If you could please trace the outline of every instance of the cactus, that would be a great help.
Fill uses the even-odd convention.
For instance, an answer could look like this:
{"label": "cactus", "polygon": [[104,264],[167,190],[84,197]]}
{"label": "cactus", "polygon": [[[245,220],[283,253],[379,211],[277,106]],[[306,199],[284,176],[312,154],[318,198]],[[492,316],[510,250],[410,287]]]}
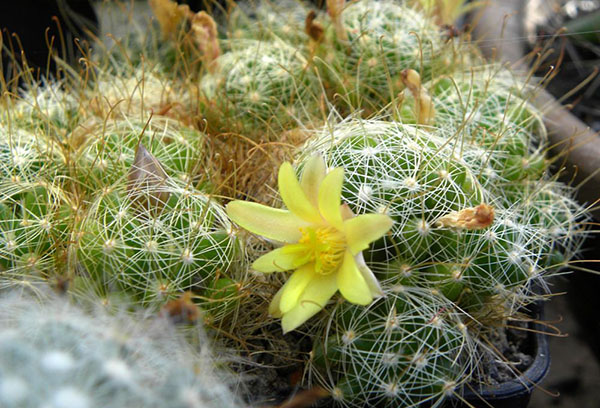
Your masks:
{"label": "cactus", "polygon": [[193,186],[201,187],[207,187],[206,176],[202,170],[204,135],[184,126],[178,121],[168,118],[157,116],[143,122],[127,118],[112,120],[102,125],[98,124],[92,134],[99,137],[91,137],[85,143],[81,149],[78,160],[79,174],[83,184],[95,190],[116,183],[124,178],[133,165],[137,146],[141,144],[147,147],[160,163],[169,176]]}
{"label": "cactus", "polygon": [[334,52],[326,47],[322,59],[327,65],[326,76],[342,99],[355,108],[364,109],[369,113],[378,112],[396,98],[397,93],[403,88],[400,79],[400,73],[406,69],[413,69],[421,73],[424,78],[436,77],[450,69],[453,57],[450,47],[444,47],[444,41],[441,30],[427,16],[408,6],[389,1],[373,2],[367,1],[351,2],[341,12],[341,21],[346,38],[340,38],[340,33],[336,33],[335,48]]}
{"label": "cactus", "polygon": [[194,351],[167,321],[140,314],[132,316],[123,313],[111,314],[97,306],[89,314],[61,299],[43,296],[43,301],[4,293],[0,301],[0,405],[7,408],[48,406],[53,408],[120,407],[158,407],[199,408],[240,406],[227,386],[234,378],[216,370],[214,360],[203,332],[198,328],[195,334],[201,348]]}
{"label": "cactus", "polygon": [[216,73],[203,77],[200,87],[207,99],[208,117],[211,124],[219,129],[231,129],[252,135],[258,129],[262,130],[256,137],[265,137],[264,133],[274,133],[292,127],[298,121],[310,113],[316,103],[314,75],[300,52],[281,40],[259,42],[250,40],[236,41],[232,51],[224,54],[216,61],[218,68]]}
{"label": "cactus", "polygon": [[[386,213],[396,221],[389,236],[369,250],[364,256],[379,265],[381,277],[404,285],[434,287],[464,308],[476,309],[493,296],[512,301],[506,304],[513,311],[515,294],[524,298],[530,295],[531,284],[549,272],[548,261],[562,253],[565,261],[572,258],[585,234],[581,229],[583,210],[572,201],[560,185],[542,179],[528,185],[528,195],[523,184],[515,184],[500,196],[496,190],[490,191],[479,183],[481,173],[478,167],[472,168],[472,162],[460,159],[459,154],[467,157],[472,153],[469,146],[438,138],[413,126],[375,120],[359,120],[353,119],[327,129],[306,144],[299,158],[300,164],[315,151],[322,153],[331,167],[345,167],[347,178],[342,195],[353,211],[359,214],[372,211]],[[480,203],[487,203],[495,211],[474,228],[444,222],[462,211],[478,208]]]}
{"label": "cactus", "polygon": [[109,115],[116,116],[124,116],[131,120],[146,121],[151,112],[155,115],[160,115],[162,111],[171,113],[175,112],[183,105],[193,106],[193,99],[183,81],[178,81],[171,77],[164,66],[157,64],[150,67],[108,67],[99,72],[97,80],[89,91],[90,106],[94,112],[103,119]]}
{"label": "cactus", "polygon": [[[272,367],[301,360],[302,351],[289,345],[267,317],[269,303],[281,307],[281,278],[248,274],[250,257],[263,270],[294,268],[285,252],[299,249],[288,242],[271,257],[260,257],[273,243],[238,234],[222,209],[220,193],[273,205],[273,183],[278,179],[282,195],[303,202],[288,212],[254,203],[248,209],[273,218],[273,228],[289,228],[311,242],[310,251],[302,260],[310,271],[333,244],[312,233],[333,213],[332,228],[368,213],[385,213],[395,221],[388,234],[373,236],[373,224],[352,227],[351,241],[334,240],[336,253],[346,253],[348,242],[362,243],[351,254],[361,277],[370,268],[369,297],[351,304],[336,296],[332,305],[317,284],[309,290],[320,298],[315,316],[302,320],[302,328],[313,345],[307,379],[328,389],[339,406],[437,406],[475,380],[484,361],[503,359],[486,344],[486,336],[519,314],[519,308],[541,297],[532,288],[550,292],[546,281],[575,258],[585,235],[586,210],[572,200],[572,191],[548,175],[547,141],[540,113],[529,102],[529,89],[502,67],[481,64],[476,52],[413,5],[389,1],[327,1],[329,17],[298,1],[258,1],[256,7],[231,7],[227,27],[217,25],[206,13],[194,13],[170,0],[151,1],[158,22],[145,33],[131,33],[87,60],[89,70],[78,77],[75,72],[25,88],[17,99],[3,92],[0,120],[0,288],[66,281],[62,288],[76,297],[111,304],[115,298],[131,298],[138,305],[176,316],[178,308],[189,307],[208,324],[215,322],[215,336],[246,351],[272,344]],[[234,405],[209,378],[195,389],[194,352],[171,341],[154,348],[161,335],[142,319],[140,330],[123,315],[112,317],[96,308],[90,317],[59,301],[0,300],[0,346],[0,406],[111,406],[209,406],[202,394],[215,389],[216,404]],[[274,170],[297,146],[296,171],[305,172],[308,159],[318,152],[335,172],[336,200],[316,190],[327,171],[322,165],[297,180],[288,164],[281,177]],[[305,236],[306,217],[315,224]],[[343,207],[338,207],[338,185],[342,190]]]}
{"label": "cactus", "polygon": [[93,203],[76,234],[79,238],[78,256],[91,278],[105,294],[114,290],[125,290],[147,304],[160,304],[186,290],[210,291],[219,276],[234,278],[228,274],[242,254],[239,241],[232,235],[230,225],[224,211],[216,201],[207,194],[167,178],[159,186],[142,186],[138,192],[129,185],[128,189],[122,183],[105,188]]}
{"label": "cactus", "polygon": [[60,140],[68,130],[72,129],[77,122],[79,114],[80,102],[76,94],[71,93],[66,81],[43,81],[42,83],[30,86],[21,93],[21,97],[16,102],[12,113],[13,119],[17,126],[30,131],[43,134],[49,139]]}
{"label": "cactus", "polygon": [[468,379],[474,363],[474,343],[470,338],[460,313],[453,303],[429,290],[397,286],[386,291],[386,297],[365,308],[347,303],[339,303],[332,309],[330,317],[322,325],[328,329],[323,338],[318,340],[311,353],[310,374],[321,383],[325,383],[336,402],[345,407],[358,407],[374,404],[381,406],[418,406],[426,402],[430,406],[438,406],[447,397],[459,392],[459,386]]}
{"label": "cactus", "polygon": [[371,255],[382,261],[397,256],[398,251],[415,259],[426,255],[438,237],[434,227],[435,221],[448,213],[475,206],[488,199],[486,191],[478,184],[475,176],[467,165],[444,140],[433,137],[412,126],[378,120],[353,120],[344,122],[330,130],[326,128],[303,148],[299,162],[316,151],[324,155],[329,166],[345,168],[348,182],[344,185],[343,198],[355,213],[384,212],[396,220],[391,234],[380,247],[376,247]]}
{"label": "cactus", "polygon": [[309,12],[314,9],[302,2],[295,0],[272,1],[266,0],[260,0],[249,6],[241,2],[233,11],[227,20],[227,28],[228,36],[231,41],[246,39],[270,40],[278,38],[295,45],[308,44],[308,37],[304,30],[305,20]]}
{"label": "cactus", "polygon": [[70,196],[58,185],[38,179],[34,182],[3,182],[0,186],[0,267],[2,271],[0,278],[0,286],[29,285],[35,282],[52,281],[67,273],[67,255],[72,225],[75,221],[78,213],[77,207]]}
{"label": "cactus", "polygon": [[[485,151],[482,160],[499,176],[491,183],[486,183],[486,187],[498,190],[515,181],[539,179],[549,165],[545,157],[546,143],[545,129],[540,114],[526,99],[525,86],[519,84],[506,70],[489,68],[480,72],[468,73],[456,73],[449,77],[444,77],[422,85],[429,91],[435,111],[436,134],[478,147]],[[403,122],[414,122],[409,108],[414,101],[410,96],[405,94],[403,112],[409,113],[403,115]]]}

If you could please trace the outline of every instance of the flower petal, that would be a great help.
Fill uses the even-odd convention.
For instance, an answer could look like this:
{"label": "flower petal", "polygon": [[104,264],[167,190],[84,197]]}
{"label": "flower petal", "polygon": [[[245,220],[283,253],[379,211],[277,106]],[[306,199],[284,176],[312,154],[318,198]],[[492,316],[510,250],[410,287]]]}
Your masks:
{"label": "flower petal", "polygon": [[337,274],[337,284],[343,297],[349,301],[356,304],[365,305],[369,304],[373,300],[373,296],[369,287],[350,252],[346,250],[343,262]]}
{"label": "flower petal", "polygon": [[280,209],[275,209],[261,204],[242,201],[234,201],[227,204],[226,209],[227,213],[231,219],[242,227],[253,233],[264,237],[282,242],[293,243],[298,241],[302,235],[300,228],[307,224],[289,211]]}
{"label": "flower petal", "polygon": [[286,162],[280,166],[278,176],[278,185],[280,194],[283,201],[286,206],[293,214],[310,223],[317,224],[321,224],[321,219],[317,210],[308,199],[296,177],[295,172],[290,163]]}
{"label": "flower petal", "polygon": [[260,257],[253,262],[252,267],[256,271],[264,273],[288,271],[289,270],[295,269],[307,263],[309,259],[310,254],[308,253],[309,249],[305,245],[299,244],[292,244],[274,250]]}
{"label": "flower petal", "polygon": [[270,316],[272,316],[276,318],[279,318],[283,316],[283,315],[279,307],[280,302],[285,286],[284,284],[278,291],[273,298],[269,306],[268,312]]}
{"label": "flower petal", "polygon": [[382,214],[365,214],[349,219],[344,222],[344,229],[350,252],[354,255],[368,248],[368,245],[381,237],[391,228],[393,221],[389,216]]}
{"label": "flower petal", "polygon": [[284,286],[285,286],[279,305],[279,309],[284,315],[296,306],[300,298],[307,286],[314,278],[316,274],[314,270],[314,264],[313,263],[302,266],[294,272]]}
{"label": "flower petal", "polygon": [[293,309],[283,315],[282,322],[283,331],[286,333],[296,328],[323,309],[328,301],[335,293],[337,289],[335,274],[323,275],[316,274],[305,289],[298,303]]}
{"label": "flower petal", "polygon": [[319,195],[318,199],[319,205],[319,210],[321,214],[326,221],[337,229],[342,230],[343,224],[341,210],[341,197],[342,185],[344,177],[344,172],[343,168],[335,168],[326,175],[321,184],[319,190]]}
{"label": "flower petal", "polygon": [[323,158],[320,154],[315,154],[308,159],[303,172],[300,183],[304,192],[316,209],[318,206],[318,195],[319,187],[326,174],[326,166]]}
{"label": "flower petal", "polygon": [[373,297],[380,297],[385,296],[378,281],[371,269],[366,265],[362,252],[359,252],[354,258],[356,264],[361,274],[365,280]]}

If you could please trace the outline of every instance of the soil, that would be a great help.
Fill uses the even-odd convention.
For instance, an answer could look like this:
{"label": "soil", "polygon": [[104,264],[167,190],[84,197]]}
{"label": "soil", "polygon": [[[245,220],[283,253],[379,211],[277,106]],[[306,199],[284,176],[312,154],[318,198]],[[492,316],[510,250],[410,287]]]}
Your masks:
{"label": "soil", "polygon": [[[533,333],[525,330],[513,329],[501,329],[490,334],[490,340],[494,348],[502,354],[504,360],[511,364],[498,363],[496,357],[488,356],[486,361],[481,365],[488,371],[476,379],[478,383],[488,384],[492,386],[495,386],[515,379],[515,372],[521,373],[528,369],[535,357],[536,352],[535,343],[535,337]],[[511,322],[511,325],[526,328],[528,325],[518,322]]]}

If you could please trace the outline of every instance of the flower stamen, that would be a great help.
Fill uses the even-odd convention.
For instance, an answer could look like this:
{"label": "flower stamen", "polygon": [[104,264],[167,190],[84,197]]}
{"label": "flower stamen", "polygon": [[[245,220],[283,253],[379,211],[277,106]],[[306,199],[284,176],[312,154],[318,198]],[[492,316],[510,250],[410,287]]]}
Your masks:
{"label": "flower stamen", "polygon": [[326,227],[306,227],[300,228],[302,236],[298,242],[306,246],[310,254],[310,260],[315,262],[315,271],[322,275],[328,275],[338,270],[342,262],[347,245],[344,234],[333,227],[328,226]]}

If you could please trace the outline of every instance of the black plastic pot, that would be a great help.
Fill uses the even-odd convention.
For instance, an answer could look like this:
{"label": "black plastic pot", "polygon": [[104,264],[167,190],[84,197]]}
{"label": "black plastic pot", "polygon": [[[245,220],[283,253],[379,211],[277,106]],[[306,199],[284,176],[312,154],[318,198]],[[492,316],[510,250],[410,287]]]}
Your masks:
{"label": "black plastic pot", "polygon": [[[462,397],[466,402],[460,401],[456,398],[448,404],[449,407],[506,408],[524,408],[528,406],[531,394],[535,388],[544,378],[549,370],[551,360],[549,350],[548,339],[543,326],[537,323],[529,323],[528,345],[534,360],[527,370],[519,377],[496,386],[478,385],[470,385],[464,389]],[[543,304],[539,302],[529,306],[530,315],[537,320],[543,320]]]}

